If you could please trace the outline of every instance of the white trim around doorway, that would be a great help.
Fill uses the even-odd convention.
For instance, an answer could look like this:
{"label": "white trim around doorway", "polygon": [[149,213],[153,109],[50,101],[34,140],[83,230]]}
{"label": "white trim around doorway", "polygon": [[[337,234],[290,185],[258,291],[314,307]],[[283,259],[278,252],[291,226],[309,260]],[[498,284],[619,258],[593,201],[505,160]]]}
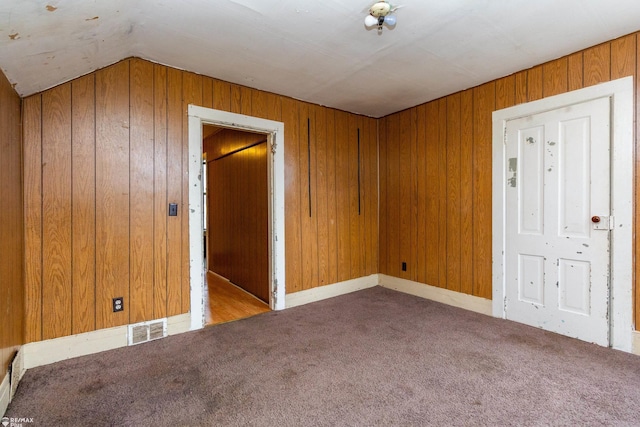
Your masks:
{"label": "white trim around doorway", "polygon": [[202,173],[202,125],[207,124],[228,128],[262,133],[268,135],[270,146],[268,150],[269,192],[270,292],[270,307],[274,310],[285,309],[285,202],[284,145],[284,123],[250,116],[197,106],[190,104],[188,108],[189,126],[189,231],[190,253],[190,276],[191,330],[203,328],[205,322],[203,236],[203,219],[202,202],[203,198]]}
{"label": "white trim around doorway", "polygon": [[504,136],[507,121],[600,98],[609,98],[611,103],[611,214],[615,219],[615,225],[611,235],[610,312],[610,334],[609,345],[616,349],[632,353],[634,340],[633,321],[633,255],[632,236],[633,231],[634,135],[633,121],[634,115],[634,87],[633,76],[624,78],[493,112],[493,167],[492,190],[493,264],[492,269],[493,299],[493,316],[505,318],[505,261],[505,198],[506,166]]}

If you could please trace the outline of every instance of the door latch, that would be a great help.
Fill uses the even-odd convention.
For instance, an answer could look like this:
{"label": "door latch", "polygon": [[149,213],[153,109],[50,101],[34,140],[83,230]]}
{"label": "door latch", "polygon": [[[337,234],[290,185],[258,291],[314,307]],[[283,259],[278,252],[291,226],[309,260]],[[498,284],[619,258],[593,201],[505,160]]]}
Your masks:
{"label": "door latch", "polygon": [[593,230],[612,230],[614,226],[614,216],[592,216],[591,219],[593,226]]}

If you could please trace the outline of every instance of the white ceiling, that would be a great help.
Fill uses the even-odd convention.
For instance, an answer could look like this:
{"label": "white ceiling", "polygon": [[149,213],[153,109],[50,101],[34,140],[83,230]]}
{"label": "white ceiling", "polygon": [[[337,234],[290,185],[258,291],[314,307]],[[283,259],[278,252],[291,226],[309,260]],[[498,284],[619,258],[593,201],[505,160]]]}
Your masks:
{"label": "white ceiling", "polygon": [[398,0],[397,26],[380,34],[363,26],[371,0],[0,0],[0,66],[22,97],[38,92],[130,56],[135,56],[240,84],[343,110],[378,117],[489,81],[640,29],[640,0]]}

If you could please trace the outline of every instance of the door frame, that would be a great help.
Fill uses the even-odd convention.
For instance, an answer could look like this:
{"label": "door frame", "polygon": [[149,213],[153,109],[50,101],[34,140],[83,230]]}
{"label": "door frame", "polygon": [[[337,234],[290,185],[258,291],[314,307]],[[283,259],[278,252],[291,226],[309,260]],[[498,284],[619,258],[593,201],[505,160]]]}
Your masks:
{"label": "door frame", "polygon": [[600,98],[610,98],[611,104],[611,214],[615,219],[615,226],[611,233],[611,259],[609,313],[610,325],[610,347],[631,353],[633,340],[633,237],[633,209],[634,171],[633,167],[634,141],[633,119],[634,109],[633,76],[620,79],[499,110],[493,112],[492,159],[492,290],[492,311],[494,317],[506,318],[505,268],[506,192],[507,166],[504,141],[507,121],[561,108],[583,102]]}
{"label": "door frame", "polygon": [[272,310],[280,310],[285,308],[285,200],[284,147],[284,123],[235,113],[207,108],[190,104],[188,108],[189,130],[189,216],[190,276],[191,330],[203,328],[205,324],[204,278],[203,237],[203,219],[202,202],[203,198],[202,173],[202,126],[207,124],[245,131],[257,132],[267,134],[269,147],[267,151],[269,214],[269,304]]}

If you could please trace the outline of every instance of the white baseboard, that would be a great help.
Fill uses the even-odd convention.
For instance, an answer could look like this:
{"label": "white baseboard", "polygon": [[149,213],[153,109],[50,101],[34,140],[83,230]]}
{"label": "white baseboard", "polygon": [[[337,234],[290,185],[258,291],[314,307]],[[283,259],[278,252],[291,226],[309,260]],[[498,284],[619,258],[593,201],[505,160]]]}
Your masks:
{"label": "white baseboard", "polygon": [[631,351],[633,354],[640,355],[640,331],[633,331],[632,334],[632,349]]}
{"label": "white baseboard", "polygon": [[[59,338],[25,344],[21,349],[24,358],[22,366],[24,370],[53,363],[64,360],[127,346],[128,324],[117,327],[105,329]],[[190,331],[191,317],[189,313],[167,318],[167,335],[173,335]]]}
{"label": "white baseboard", "polygon": [[191,330],[191,316],[190,312],[185,314],[169,317],[167,320],[167,332],[168,336],[180,334]]}
{"label": "white baseboard", "polygon": [[428,285],[421,283],[408,280],[380,274],[379,277],[379,285],[384,287],[438,302],[464,309],[487,315],[492,317],[492,301],[487,299]]}
{"label": "white baseboard", "polygon": [[27,370],[32,368],[49,364],[68,359],[96,353],[122,347],[127,346],[127,325],[110,328],[64,337],[35,342],[28,343],[23,346],[24,352],[24,366]]}
{"label": "white baseboard", "polygon": [[10,394],[11,394],[9,377],[8,373],[6,373],[0,384],[0,417],[4,416],[10,402]]}
{"label": "white baseboard", "polygon": [[345,281],[297,292],[286,295],[285,307],[290,308],[342,295],[368,288],[374,287],[378,285],[378,274],[372,275]]}

